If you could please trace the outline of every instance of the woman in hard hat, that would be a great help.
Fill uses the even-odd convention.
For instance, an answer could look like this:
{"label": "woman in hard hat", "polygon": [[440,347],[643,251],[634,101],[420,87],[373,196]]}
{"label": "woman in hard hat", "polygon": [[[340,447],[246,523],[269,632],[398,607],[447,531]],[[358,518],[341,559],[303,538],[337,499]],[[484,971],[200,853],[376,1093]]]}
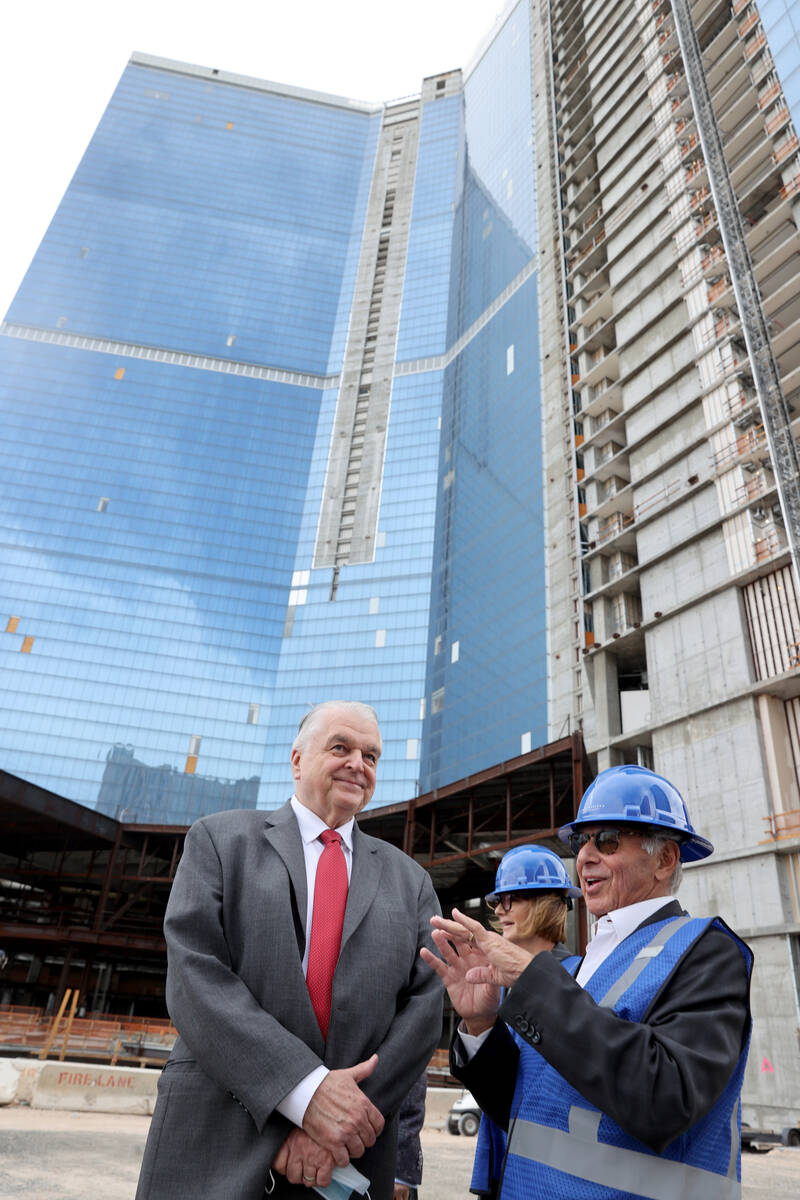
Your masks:
{"label": "woman in hard hat", "polygon": [[[547,948],[561,959],[569,953],[563,945],[566,933],[567,913],[572,906],[572,898],[582,894],[572,883],[560,857],[550,850],[534,845],[522,845],[509,850],[499,864],[493,891],[484,898],[494,913],[493,925],[505,939],[533,953]],[[506,1149],[506,1132],[484,1114],[481,1121],[470,1190],[482,1196],[496,1198]],[[521,1048],[528,1044],[518,1038]]]}

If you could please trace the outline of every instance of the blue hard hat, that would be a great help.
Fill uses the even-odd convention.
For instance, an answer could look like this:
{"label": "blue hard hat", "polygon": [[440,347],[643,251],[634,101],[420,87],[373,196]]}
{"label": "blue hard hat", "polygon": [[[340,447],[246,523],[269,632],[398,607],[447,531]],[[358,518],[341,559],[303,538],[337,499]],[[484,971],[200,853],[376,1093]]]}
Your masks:
{"label": "blue hard hat", "polygon": [[488,904],[496,905],[499,894],[538,890],[563,891],[566,897],[581,897],[580,889],[573,885],[561,858],[554,852],[542,847],[533,845],[523,845],[512,848],[503,856],[497,871],[494,891],[485,897]]}
{"label": "blue hard hat", "polygon": [[706,857],[713,852],[713,845],[696,833],[690,822],[684,801],[675,786],[662,777],[645,768],[630,764],[610,768],[600,773],[584,793],[575,820],[561,827],[557,836],[566,843],[571,833],[585,825],[611,823],[632,826],[643,825],[655,830],[668,830],[680,836],[680,856],[682,861],[695,861]]}

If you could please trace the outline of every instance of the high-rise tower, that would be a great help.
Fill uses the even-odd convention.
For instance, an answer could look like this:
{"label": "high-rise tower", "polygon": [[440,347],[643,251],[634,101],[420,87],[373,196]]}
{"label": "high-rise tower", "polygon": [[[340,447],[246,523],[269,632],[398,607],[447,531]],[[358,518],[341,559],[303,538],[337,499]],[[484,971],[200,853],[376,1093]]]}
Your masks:
{"label": "high-rise tower", "polygon": [[529,12],[518,4],[464,77],[458,70],[428,79],[416,99],[374,106],[134,54],[8,314],[0,339],[5,440],[3,568],[4,769],[126,820],[184,821],[215,807],[280,804],[291,787],[287,751],[303,711],[322,698],[356,696],[377,706],[385,740],[379,803],[399,802],[547,739],[538,358]]}
{"label": "high-rise tower", "polygon": [[[636,760],[681,783],[694,820],[715,841],[716,853],[701,869],[688,871],[682,894],[693,911],[722,911],[756,950],[755,1033],[747,1095],[781,1123],[800,1084],[796,1050],[786,1054],[786,1031],[796,1025],[800,980],[800,715],[798,559],[800,548],[800,480],[796,439],[800,412],[800,163],[796,125],[800,95],[800,23],[797,4],[682,0],[556,0],[540,5],[534,69],[542,115],[549,108],[549,152],[537,136],[537,161],[549,163],[550,194],[540,207],[541,271],[542,337],[561,346],[545,366],[544,391],[548,416],[550,598],[553,644],[562,665],[551,693],[551,718],[582,720],[587,746],[600,767]],[[555,610],[553,587],[573,605]]]}

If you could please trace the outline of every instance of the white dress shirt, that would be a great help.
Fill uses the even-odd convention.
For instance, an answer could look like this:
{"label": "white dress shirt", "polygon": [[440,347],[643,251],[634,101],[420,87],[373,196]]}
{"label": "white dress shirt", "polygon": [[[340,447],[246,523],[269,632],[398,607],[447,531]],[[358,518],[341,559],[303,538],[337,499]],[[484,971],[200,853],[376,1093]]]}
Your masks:
{"label": "white dress shirt", "polygon": [[[320,834],[329,828],[319,816],[304,805],[297,797],[293,796],[290,801],[298,823],[303,848],[307,887],[306,938],[302,966],[304,976],[307,972],[312,922],[314,894],[317,866],[324,847],[319,838]],[[296,1085],[281,1101],[276,1107],[281,1114],[301,1128],[307,1105],[317,1088],[328,1073],[328,1069],[321,1064]],[[354,818],[335,830],[342,836],[342,848],[347,868],[348,882],[351,874],[353,851],[352,846]]]}
{"label": "white dress shirt", "polygon": [[[614,949],[645,920],[671,901],[671,896],[661,896],[632,904],[606,914],[596,922],[589,945],[576,976],[576,982],[583,987]],[[461,1022],[458,1031],[468,1060],[472,1058],[489,1035],[491,1029],[477,1035],[468,1035]]]}
{"label": "white dress shirt", "polygon": [[585,955],[576,976],[576,981],[583,987],[614,949],[644,921],[670,902],[671,896],[660,896],[632,904],[611,912],[599,918],[596,923]]}

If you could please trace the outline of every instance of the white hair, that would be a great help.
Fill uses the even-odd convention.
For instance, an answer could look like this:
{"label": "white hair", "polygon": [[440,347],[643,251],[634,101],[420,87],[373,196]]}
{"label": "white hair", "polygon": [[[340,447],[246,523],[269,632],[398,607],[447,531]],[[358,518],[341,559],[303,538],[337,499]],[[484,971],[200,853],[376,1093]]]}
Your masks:
{"label": "white hair", "polygon": [[[667,832],[655,832],[649,835],[641,837],[642,848],[651,856],[658,855],[667,842],[675,842],[679,847],[682,840],[678,835]],[[669,881],[671,894],[675,895],[679,889],[682,877],[682,865],[679,859]]]}
{"label": "white hair", "polygon": [[346,700],[328,700],[320,703],[309,709],[300,722],[297,734],[292,745],[292,750],[304,750],[307,746],[310,736],[326,712],[333,709],[348,711],[362,719],[367,719],[378,725],[378,719],[377,714],[371,706],[363,702]]}

